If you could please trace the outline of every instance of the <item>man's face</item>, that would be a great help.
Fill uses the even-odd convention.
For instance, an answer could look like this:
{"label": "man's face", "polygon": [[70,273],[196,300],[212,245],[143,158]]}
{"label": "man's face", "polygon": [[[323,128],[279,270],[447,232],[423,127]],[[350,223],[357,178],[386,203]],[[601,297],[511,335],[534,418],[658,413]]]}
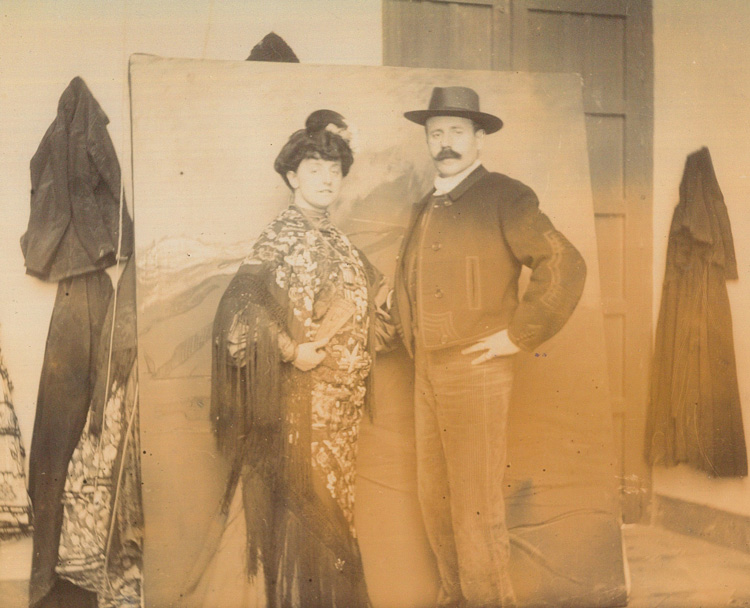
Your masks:
{"label": "man's face", "polygon": [[472,165],[478,157],[483,143],[484,131],[480,129],[475,132],[473,122],[467,118],[448,116],[437,116],[427,119],[425,126],[428,148],[439,174],[444,177],[456,175]]}

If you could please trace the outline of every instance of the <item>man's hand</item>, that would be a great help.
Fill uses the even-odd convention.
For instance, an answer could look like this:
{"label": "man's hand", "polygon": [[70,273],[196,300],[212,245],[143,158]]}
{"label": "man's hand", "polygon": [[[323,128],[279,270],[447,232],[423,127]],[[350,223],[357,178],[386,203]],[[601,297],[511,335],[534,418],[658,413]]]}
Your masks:
{"label": "man's hand", "polygon": [[322,350],[328,343],[330,339],[326,338],[321,340],[299,344],[297,355],[292,364],[302,371],[308,371],[319,365],[327,354]]}
{"label": "man's hand", "polygon": [[502,330],[483,339],[473,345],[462,350],[461,354],[468,354],[481,351],[485,351],[483,354],[472,361],[472,365],[481,364],[495,357],[511,355],[521,351],[510,339],[507,330]]}

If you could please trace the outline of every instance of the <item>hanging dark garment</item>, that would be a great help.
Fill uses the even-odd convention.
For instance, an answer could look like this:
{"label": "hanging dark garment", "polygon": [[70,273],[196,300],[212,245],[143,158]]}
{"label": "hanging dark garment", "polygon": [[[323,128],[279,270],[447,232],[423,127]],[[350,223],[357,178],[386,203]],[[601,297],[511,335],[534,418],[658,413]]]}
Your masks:
{"label": "hanging dark garment", "polygon": [[747,458],[735,361],[731,314],[726,285],[726,280],[738,278],[734,247],[727,210],[716,178],[708,148],[703,148],[688,156],[680,188],[680,200],[675,210],[670,230],[665,274],[652,369],[651,403],[647,420],[646,457],[650,463],[668,466],[686,463],[713,476],[747,476]]}
{"label": "hanging dark garment", "polygon": [[63,515],[62,499],[69,461],[80,439],[95,391],[103,325],[113,291],[111,281],[104,269],[116,263],[117,254],[127,258],[133,251],[133,225],[124,203],[120,205],[120,167],[106,127],[108,119],[82,79],[75,77],[60,97],[56,118],[45,134],[31,162],[31,208],[28,228],[21,241],[27,272],[44,280],[60,282],[50,324],[40,382],[29,461],[29,490],[35,517],[30,595],[30,606],[37,606],[53,588],[60,588],[55,574]]}
{"label": "hanging dark garment", "polygon": [[287,62],[294,63],[299,63],[299,60],[291,48],[280,36],[273,32],[270,32],[258,43],[252,49],[247,61]]}
{"label": "hanging dark garment", "polygon": [[86,421],[95,383],[100,339],[107,309],[113,291],[110,279],[104,270],[60,281],[50,324],[40,382],[29,462],[29,490],[34,512],[32,568],[30,583],[30,605],[34,606],[53,587],[58,557],[58,546],[63,515],[62,497],[70,459],[79,440]]}
{"label": "hanging dark garment", "polygon": [[31,161],[31,207],[28,228],[21,241],[27,273],[53,282],[111,266],[115,263],[118,249],[119,227],[122,218],[122,257],[131,256],[133,244],[133,224],[126,208],[120,209],[120,168],[112,142],[106,128],[109,120],[81,78],[75,77],[63,93],[58,104],[57,117],[48,129]]}

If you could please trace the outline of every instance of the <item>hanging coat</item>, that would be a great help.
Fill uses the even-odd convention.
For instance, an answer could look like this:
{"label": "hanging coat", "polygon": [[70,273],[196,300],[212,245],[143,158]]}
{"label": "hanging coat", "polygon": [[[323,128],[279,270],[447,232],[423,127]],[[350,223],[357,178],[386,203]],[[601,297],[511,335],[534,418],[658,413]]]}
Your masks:
{"label": "hanging coat", "polygon": [[680,200],[675,210],[670,230],[665,274],[652,369],[651,403],[647,420],[646,457],[651,464],[673,465],[684,463],[715,476],[747,476],[747,458],[736,370],[731,316],[726,280],[738,278],[733,241],[727,210],[714,171],[709,151],[706,147],[688,156],[680,188]]}
{"label": "hanging coat", "polygon": [[120,212],[120,168],[112,142],[107,130],[108,118],[81,78],[75,77],[59,99],[57,117],[48,129],[30,163],[31,179],[31,206],[27,232],[20,238],[27,273],[52,282],[106,268],[115,264],[118,249],[119,227],[122,219],[122,257],[131,256],[133,244],[133,223],[125,207]]}
{"label": "hanging coat", "polygon": [[63,514],[62,499],[69,461],[80,438],[94,397],[101,349],[101,338],[107,311],[113,292],[111,281],[104,269],[115,264],[118,250],[123,257],[131,255],[133,247],[133,226],[125,205],[120,206],[120,166],[106,128],[108,119],[82,79],[75,77],[63,93],[58,104],[57,117],[45,134],[31,162],[31,207],[28,228],[21,241],[27,272],[44,280],[58,282],[58,290],[50,324],[40,381],[29,461],[29,491],[34,511],[32,570],[30,580],[30,606],[38,605],[58,581],[55,573]]}

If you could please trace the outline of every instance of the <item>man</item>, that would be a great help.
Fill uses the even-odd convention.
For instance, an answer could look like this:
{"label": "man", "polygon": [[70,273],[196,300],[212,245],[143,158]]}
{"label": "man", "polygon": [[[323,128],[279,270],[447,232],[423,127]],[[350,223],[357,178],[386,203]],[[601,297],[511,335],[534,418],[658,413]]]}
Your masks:
{"label": "man", "polygon": [[[582,293],[586,271],[582,256],[539,210],[538,198],[528,186],[482,167],[479,157],[485,137],[501,129],[503,122],[497,117],[480,111],[478,93],[466,87],[434,88],[428,109],[404,113],[407,119],[425,127],[428,148],[436,168],[435,188],[415,205],[401,249],[395,277],[395,318],[407,349],[416,361],[415,406],[419,496],[427,534],[437,560],[440,577],[439,606],[510,606],[515,600],[508,573],[509,545],[502,490],[506,461],[506,421],[512,381],[514,354],[520,350],[533,351],[562,327],[572,313]],[[531,279],[521,302],[517,299],[521,266],[531,267]]]}

